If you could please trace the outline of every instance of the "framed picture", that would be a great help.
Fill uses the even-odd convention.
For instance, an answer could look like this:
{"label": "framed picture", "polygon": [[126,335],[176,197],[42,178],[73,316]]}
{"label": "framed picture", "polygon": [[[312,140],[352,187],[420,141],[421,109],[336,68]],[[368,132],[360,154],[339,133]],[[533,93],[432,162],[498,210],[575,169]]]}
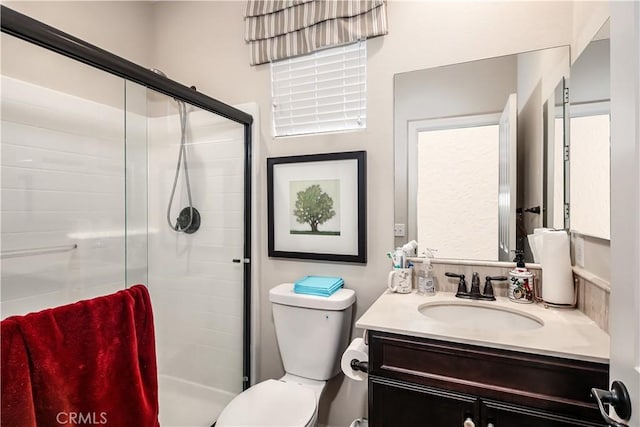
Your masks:
{"label": "framed picture", "polygon": [[347,262],[366,263],[366,151],[348,152],[273,158],[267,158],[268,230],[268,256],[273,257],[308,259]]}

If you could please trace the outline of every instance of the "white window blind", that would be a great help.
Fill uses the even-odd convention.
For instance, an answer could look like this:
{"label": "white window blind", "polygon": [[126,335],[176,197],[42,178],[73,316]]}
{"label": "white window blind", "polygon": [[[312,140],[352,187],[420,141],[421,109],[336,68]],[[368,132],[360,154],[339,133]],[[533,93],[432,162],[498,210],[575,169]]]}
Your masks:
{"label": "white window blind", "polygon": [[274,136],[286,136],[358,129],[366,129],[366,40],[352,44],[328,49],[297,57],[271,63],[271,80]]}

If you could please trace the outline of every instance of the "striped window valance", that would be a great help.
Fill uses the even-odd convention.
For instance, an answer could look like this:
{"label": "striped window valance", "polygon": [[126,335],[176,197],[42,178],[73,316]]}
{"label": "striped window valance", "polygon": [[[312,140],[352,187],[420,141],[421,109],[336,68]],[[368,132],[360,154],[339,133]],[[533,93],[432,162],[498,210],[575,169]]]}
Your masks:
{"label": "striped window valance", "polygon": [[255,65],[308,53],[325,48],[344,44],[388,33],[385,0],[248,0],[245,13],[245,41],[250,44],[250,64]]}

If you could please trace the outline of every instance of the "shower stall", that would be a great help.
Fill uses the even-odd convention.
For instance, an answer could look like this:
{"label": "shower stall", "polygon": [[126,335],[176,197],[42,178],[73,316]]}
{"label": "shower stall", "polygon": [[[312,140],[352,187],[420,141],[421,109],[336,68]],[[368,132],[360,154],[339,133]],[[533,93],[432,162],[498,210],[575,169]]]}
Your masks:
{"label": "shower stall", "polygon": [[163,426],[210,426],[226,403],[251,384],[251,374],[251,168],[252,124],[258,108],[252,104],[231,107],[168,78],[160,72],[146,69],[2,6],[1,216],[1,318],[23,314],[114,292],[140,282],[148,286],[154,309],[159,378],[160,421]]}

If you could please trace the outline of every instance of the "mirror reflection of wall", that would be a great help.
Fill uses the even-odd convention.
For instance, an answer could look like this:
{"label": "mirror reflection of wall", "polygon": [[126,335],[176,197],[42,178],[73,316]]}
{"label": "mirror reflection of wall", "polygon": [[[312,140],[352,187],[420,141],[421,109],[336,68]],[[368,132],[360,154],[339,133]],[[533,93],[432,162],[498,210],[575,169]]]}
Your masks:
{"label": "mirror reflection of wall", "polygon": [[[555,177],[556,163],[550,163],[549,153],[545,156],[545,104],[550,98],[555,99],[555,94],[559,84],[569,73],[569,47],[562,47],[522,53],[518,55],[519,59],[518,78],[519,83],[518,130],[518,206],[521,210],[518,231],[518,248],[524,250],[525,261],[533,262],[533,255],[528,244],[527,235],[532,234],[536,228],[544,227],[544,217],[550,213],[554,215],[558,209],[562,210],[564,201],[560,201],[560,194],[564,197],[564,192],[558,193],[558,199],[545,197],[545,172],[553,168]],[[564,174],[564,166],[558,165],[558,174]],[[558,143],[564,139],[558,136]],[[557,186],[562,187],[563,183],[559,182]],[[554,205],[556,201],[560,202],[558,206]]]}
{"label": "mirror reflection of wall", "polygon": [[[418,133],[417,162],[418,176],[417,187],[423,191],[417,191],[417,224],[439,224],[438,227],[417,227],[418,242],[427,242],[430,247],[437,248],[437,257],[473,259],[497,259],[498,219],[495,211],[498,204],[499,136],[498,117],[487,117],[488,123],[477,121],[478,117],[470,116],[462,123],[449,122],[445,129],[425,130]],[[475,164],[479,167],[468,167]]]}
{"label": "mirror reflection of wall", "polygon": [[565,176],[568,172],[568,167],[564,167],[568,161],[564,154],[568,139],[565,131],[568,127],[568,115],[567,111],[568,97],[566,79],[562,78],[544,105],[544,162],[543,198],[545,202],[545,208],[542,213],[542,227],[557,229],[568,228],[568,215],[565,215],[565,198],[568,202],[568,179],[565,180]]}
{"label": "mirror reflection of wall", "polygon": [[[542,201],[543,161],[543,102],[552,94],[559,80],[569,73],[569,47],[556,48],[398,74],[394,79],[395,203],[395,224],[405,224],[405,235],[396,235],[396,247],[413,238],[419,241],[419,251],[429,248],[436,249],[437,258],[488,260],[512,260],[516,246],[516,208],[549,204]],[[498,132],[498,124],[513,93],[513,119]],[[500,152],[499,133],[512,134],[513,147]],[[486,139],[480,138],[482,134],[491,136]],[[520,238],[526,236],[523,228]]]}
{"label": "mirror reflection of wall", "polygon": [[609,130],[610,114],[609,103],[610,99],[609,86],[609,38],[604,38],[591,42],[576,60],[571,69],[570,143],[570,228],[574,232],[603,239],[610,240],[610,134]]}

